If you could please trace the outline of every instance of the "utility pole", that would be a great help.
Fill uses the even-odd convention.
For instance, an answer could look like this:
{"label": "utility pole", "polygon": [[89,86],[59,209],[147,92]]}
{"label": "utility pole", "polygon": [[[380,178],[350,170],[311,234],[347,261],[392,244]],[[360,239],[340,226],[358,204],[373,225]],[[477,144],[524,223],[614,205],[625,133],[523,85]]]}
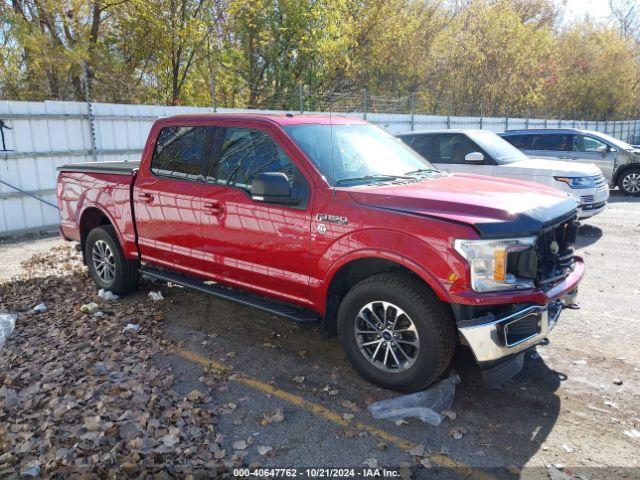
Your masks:
{"label": "utility pole", "polygon": [[94,118],[92,108],[90,88],[89,72],[89,68],[87,62],[83,62],[83,75],[85,94],[85,98],[87,109],[88,122],[90,142],[91,142],[91,153],[92,159],[95,163],[97,160],[97,154],[95,133]]}

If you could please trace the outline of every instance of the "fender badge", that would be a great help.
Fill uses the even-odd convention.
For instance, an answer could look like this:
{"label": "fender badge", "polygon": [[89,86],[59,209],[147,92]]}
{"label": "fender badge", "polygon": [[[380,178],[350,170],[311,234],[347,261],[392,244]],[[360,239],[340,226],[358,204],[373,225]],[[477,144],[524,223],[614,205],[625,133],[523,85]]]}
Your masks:
{"label": "fender badge", "polygon": [[343,225],[347,225],[349,223],[347,217],[335,215],[326,214],[322,213],[318,213],[316,216],[316,220],[320,222],[327,222],[339,224]]}
{"label": "fender badge", "polygon": [[320,223],[317,225],[317,229],[318,233],[319,233],[324,235],[326,233],[327,229],[326,225],[322,223]]}

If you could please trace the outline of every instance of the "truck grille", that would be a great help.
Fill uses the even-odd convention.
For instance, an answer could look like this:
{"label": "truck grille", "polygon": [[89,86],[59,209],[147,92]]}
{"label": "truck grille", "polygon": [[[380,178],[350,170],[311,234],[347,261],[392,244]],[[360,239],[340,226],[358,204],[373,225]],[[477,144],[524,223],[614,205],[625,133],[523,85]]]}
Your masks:
{"label": "truck grille", "polygon": [[549,288],[565,279],[572,272],[574,265],[574,244],[576,239],[578,227],[574,216],[554,225],[542,231],[537,240],[536,245],[536,249],[538,257],[536,283],[539,288],[545,289]]}

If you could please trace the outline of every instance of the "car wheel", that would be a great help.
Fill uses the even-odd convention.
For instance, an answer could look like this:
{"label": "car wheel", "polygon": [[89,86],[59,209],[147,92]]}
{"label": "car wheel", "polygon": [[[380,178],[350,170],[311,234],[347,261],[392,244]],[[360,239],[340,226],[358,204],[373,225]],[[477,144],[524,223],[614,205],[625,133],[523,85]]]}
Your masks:
{"label": "car wheel", "polygon": [[622,192],[626,195],[633,196],[640,196],[640,167],[633,167],[624,171],[621,175],[618,180],[618,186]]}
{"label": "car wheel", "polygon": [[119,295],[127,293],[136,288],[138,281],[138,273],[137,262],[126,259],[120,245],[114,228],[110,225],[105,225],[90,230],[85,243],[85,257],[91,276],[98,287],[112,292]]}
{"label": "car wheel", "polygon": [[422,390],[437,380],[448,369],[455,345],[455,329],[452,317],[440,300],[421,281],[402,274],[386,273],[376,275],[362,281],[353,287],[343,299],[338,312],[338,335],[349,361],[364,378],[381,387],[403,392],[410,392]]}

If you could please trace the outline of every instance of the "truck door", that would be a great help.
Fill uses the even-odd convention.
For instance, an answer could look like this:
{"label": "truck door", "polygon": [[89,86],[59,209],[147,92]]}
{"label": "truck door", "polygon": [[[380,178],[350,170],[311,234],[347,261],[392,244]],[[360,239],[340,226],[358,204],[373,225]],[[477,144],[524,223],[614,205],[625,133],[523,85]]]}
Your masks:
{"label": "truck door", "polygon": [[[204,268],[208,277],[286,300],[302,304],[308,302],[309,272],[309,251],[311,216],[308,182],[300,170],[271,135],[261,127],[223,126],[218,127],[213,149],[211,169],[208,173],[203,193],[203,204],[202,227]],[[252,201],[250,193],[253,176],[262,172],[283,172],[288,178],[292,186],[305,189],[306,200],[296,207]]]}
{"label": "truck door", "polygon": [[211,126],[167,126],[160,130],[154,151],[150,162],[143,162],[136,179],[133,195],[134,208],[140,254],[143,261],[191,274],[202,274],[202,242],[201,233],[202,195],[204,183],[203,171],[205,159],[209,153],[214,130]]}

